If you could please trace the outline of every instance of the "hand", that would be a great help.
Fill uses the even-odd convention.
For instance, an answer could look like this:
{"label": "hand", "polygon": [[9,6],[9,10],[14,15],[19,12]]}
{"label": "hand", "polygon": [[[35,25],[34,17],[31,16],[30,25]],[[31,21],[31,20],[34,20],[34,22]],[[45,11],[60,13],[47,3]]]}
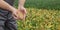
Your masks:
{"label": "hand", "polygon": [[22,6],[23,7],[19,7],[18,10],[23,13],[23,19],[27,18],[26,17],[27,12],[25,8]]}
{"label": "hand", "polygon": [[12,15],[16,20],[20,20],[20,19],[19,15],[18,15],[20,11],[16,10],[18,9],[13,9],[12,14]]}

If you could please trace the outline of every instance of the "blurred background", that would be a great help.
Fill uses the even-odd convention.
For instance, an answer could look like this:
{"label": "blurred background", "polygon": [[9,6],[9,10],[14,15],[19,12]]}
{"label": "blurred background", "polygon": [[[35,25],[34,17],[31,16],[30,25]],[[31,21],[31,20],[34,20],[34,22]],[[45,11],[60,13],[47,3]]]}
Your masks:
{"label": "blurred background", "polygon": [[[26,8],[28,13],[27,14],[26,20],[25,21],[19,20],[17,22],[18,26],[18,30],[60,30],[60,0],[26,0],[25,7]],[[17,9],[18,5],[18,0],[15,0],[14,4],[14,8],[15,6]]]}

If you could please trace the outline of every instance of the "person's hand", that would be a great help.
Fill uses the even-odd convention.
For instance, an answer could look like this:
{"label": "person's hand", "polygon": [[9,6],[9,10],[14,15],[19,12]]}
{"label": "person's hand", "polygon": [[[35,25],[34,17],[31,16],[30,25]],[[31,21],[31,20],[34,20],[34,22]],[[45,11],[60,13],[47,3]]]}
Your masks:
{"label": "person's hand", "polygon": [[16,9],[13,9],[12,14],[12,15],[16,20],[20,20],[20,16],[17,14],[21,14],[18,12],[21,12]]}
{"label": "person's hand", "polygon": [[22,6],[18,8],[19,11],[23,13],[23,19],[27,18],[26,17],[27,12],[25,8]]}
{"label": "person's hand", "polygon": [[16,10],[15,9],[12,13],[12,15],[17,21],[20,17],[18,15],[18,11]]}

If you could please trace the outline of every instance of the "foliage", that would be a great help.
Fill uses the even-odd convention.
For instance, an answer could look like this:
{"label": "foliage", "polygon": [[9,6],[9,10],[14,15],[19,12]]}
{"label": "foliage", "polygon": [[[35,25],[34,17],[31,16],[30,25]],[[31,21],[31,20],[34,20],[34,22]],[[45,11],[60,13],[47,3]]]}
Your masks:
{"label": "foliage", "polygon": [[60,0],[26,0],[25,7],[29,8],[27,7],[32,7],[42,9],[40,8],[47,9],[60,9]]}
{"label": "foliage", "polygon": [[27,16],[25,21],[20,21],[22,20],[18,21],[17,20],[18,26],[18,30],[60,30],[60,11],[58,10],[53,10],[41,9],[31,8],[27,8],[27,13],[28,11]]}
{"label": "foliage", "polygon": [[[18,26],[18,30],[60,30],[60,11],[58,10],[54,10],[55,9],[60,9],[60,1],[59,3],[60,0],[26,0],[25,7],[28,7],[26,8],[28,13],[27,12],[27,16],[25,21],[21,20],[18,20],[17,22]],[[16,4],[18,4],[18,0],[16,0],[14,5],[17,9],[18,5]],[[52,10],[50,9],[54,9]],[[38,10],[38,8],[39,8],[39,9]],[[48,9],[49,9],[49,10],[48,11]]]}
{"label": "foliage", "polygon": [[[33,8],[31,7],[35,8],[42,9],[40,8],[45,9],[60,9],[60,0],[26,0],[25,7],[28,8],[30,7]],[[15,3],[16,6],[14,7],[17,7],[18,1],[19,0],[16,0]]]}

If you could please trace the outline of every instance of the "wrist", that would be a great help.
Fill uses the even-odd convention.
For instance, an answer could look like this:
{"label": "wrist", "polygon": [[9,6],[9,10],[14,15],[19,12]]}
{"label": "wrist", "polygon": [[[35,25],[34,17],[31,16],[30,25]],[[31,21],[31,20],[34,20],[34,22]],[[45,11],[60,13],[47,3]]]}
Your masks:
{"label": "wrist", "polygon": [[23,5],[19,5],[18,8],[20,8],[25,7]]}
{"label": "wrist", "polygon": [[13,12],[14,11],[17,9],[13,7],[11,5],[9,8],[9,11]]}

